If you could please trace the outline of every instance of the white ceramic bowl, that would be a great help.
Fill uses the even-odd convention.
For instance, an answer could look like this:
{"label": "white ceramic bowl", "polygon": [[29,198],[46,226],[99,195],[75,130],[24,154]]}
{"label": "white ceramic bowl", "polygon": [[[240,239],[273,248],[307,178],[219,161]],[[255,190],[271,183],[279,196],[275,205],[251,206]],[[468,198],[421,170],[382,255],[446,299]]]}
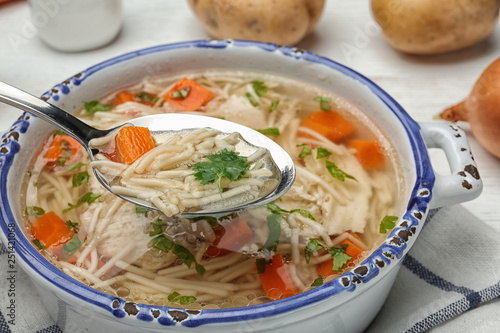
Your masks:
{"label": "white ceramic bowl", "polygon": [[[63,330],[72,331],[108,332],[167,331],[174,330],[194,332],[312,332],[355,332],[364,330],[381,307],[396,277],[404,257],[416,240],[429,209],[472,199],[481,193],[482,186],[464,134],[459,128],[444,124],[418,124],[388,95],[368,79],[350,69],[330,60],[299,49],[262,43],[228,40],[224,41],[198,41],[158,46],[125,54],[89,68],[57,85],[43,95],[44,99],[71,112],[81,107],[83,103],[138,81],[147,76],[174,74],[211,68],[228,69],[244,69],[271,72],[308,81],[342,96],[366,112],[392,140],[403,164],[405,183],[403,206],[404,215],[382,245],[367,259],[355,268],[334,280],[314,289],[289,298],[265,304],[239,308],[215,310],[186,310],[131,303],[95,290],[67,276],[40,255],[23,233],[20,202],[21,180],[35,149],[52,128],[48,124],[26,115],[19,119],[3,137],[0,149],[1,238],[7,245],[15,244],[18,262],[33,280],[47,309]],[[433,172],[427,152],[428,147],[442,148],[447,155],[452,173],[446,176],[437,175]]]}

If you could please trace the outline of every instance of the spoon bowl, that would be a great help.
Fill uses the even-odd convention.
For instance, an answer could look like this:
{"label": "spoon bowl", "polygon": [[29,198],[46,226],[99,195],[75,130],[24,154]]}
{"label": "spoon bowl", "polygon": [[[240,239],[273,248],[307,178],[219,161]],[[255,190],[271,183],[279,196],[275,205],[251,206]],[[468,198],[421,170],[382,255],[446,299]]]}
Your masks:
{"label": "spoon bowl", "polygon": [[[238,132],[246,143],[252,146],[265,148],[269,152],[270,160],[266,161],[277,180],[275,187],[265,192],[262,196],[258,196],[242,204],[236,204],[214,209],[201,209],[180,214],[185,217],[192,217],[208,215],[222,216],[238,211],[256,207],[270,202],[282,196],[292,185],[295,178],[295,169],[293,161],[286,151],[280,146],[262,133],[242,125],[221,119],[205,116],[182,113],[166,113],[136,118],[111,129],[102,130],[92,127],[65,111],[41,99],[10,85],[0,81],[0,101],[27,112],[48,122],[65,132],[79,142],[89,154],[91,161],[95,161],[95,156],[99,151],[93,148],[89,141],[104,137],[124,126],[132,126],[147,127],[150,131],[153,138],[160,138],[173,132],[188,131],[203,128],[213,129],[223,133],[228,133]],[[152,209],[158,209],[149,202],[133,197],[115,193],[107,179],[97,169],[93,168],[95,176],[105,188],[114,194],[132,203]]]}

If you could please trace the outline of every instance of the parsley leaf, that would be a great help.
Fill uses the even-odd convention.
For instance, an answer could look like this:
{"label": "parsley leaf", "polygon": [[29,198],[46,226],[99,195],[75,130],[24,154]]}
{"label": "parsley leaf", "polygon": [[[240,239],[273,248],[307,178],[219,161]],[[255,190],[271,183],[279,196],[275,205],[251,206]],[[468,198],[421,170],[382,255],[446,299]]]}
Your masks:
{"label": "parsley leaf", "polygon": [[96,194],[92,192],[88,192],[78,199],[78,201],[74,204],[68,203],[69,207],[63,210],[63,214],[73,209],[75,209],[79,207],[84,203],[88,203],[89,205],[99,198],[102,194]]}
{"label": "parsley leaf", "polygon": [[248,99],[250,103],[254,106],[258,106],[258,103],[254,96],[248,92],[245,95]]}
{"label": "parsley leaf", "polygon": [[69,220],[65,222],[68,227],[74,232],[75,232],[76,234],[77,230],[78,223],[70,221],[71,220]]}
{"label": "parsley leaf", "polygon": [[167,298],[169,302],[174,303],[178,302],[182,305],[188,304],[189,303],[193,303],[197,301],[196,297],[192,296],[183,296],[179,293],[178,292],[174,292],[169,295],[168,296]]}
{"label": "parsley leaf", "polygon": [[338,244],[329,249],[328,250],[328,251],[333,258],[333,264],[332,271],[338,272],[354,257],[352,257],[345,252],[346,249],[348,245],[346,244]]}
{"label": "parsley leaf", "polygon": [[89,181],[89,173],[86,171],[84,171],[79,173],[73,174],[72,179],[72,183],[73,187],[77,187]]}
{"label": "parsley leaf", "polygon": [[280,135],[280,132],[278,128],[269,128],[265,129],[258,129],[257,131],[265,135],[277,137]]}
{"label": "parsley leaf", "polygon": [[329,172],[331,176],[341,181],[345,181],[345,178],[347,178],[358,181],[354,177],[346,173],[337,167],[336,164],[330,161],[326,161],[326,167]]}
{"label": "parsley leaf", "polygon": [[106,112],[111,110],[112,109],[112,105],[105,105],[95,100],[90,102],[85,103],[85,109],[92,115],[93,115],[97,112]]}
{"label": "parsley leaf", "polygon": [[309,264],[312,255],[318,251],[324,248],[326,248],[326,246],[323,242],[318,239],[314,238],[310,238],[306,246],[304,254],[305,254],[306,263]]}
{"label": "parsley leaf", "polygon": [[252,86],[257,96],[261,97],[267,93],[267,91],[268,87],[266,86],[264,82],[260,81],[253,81],[252,84]]}
{"label": "parsley leaf", "polygon": [[265,272],[266,268],[267,260],[263,258],[257,258],[256,261],[256,266],[258,274],[263,274]]}
{"label": "parsley leaf", "polygon": [[36,206],[27,206],[25,210],[25,214],[29,216],[37,216],[44,215],[45,213],[44,209],[40,207]]}
{"label": "parsley leaf", "polygon": [[380,233],[383,234],[387,233],[388,230],[393,229],[396,225],[396,223],[395,223],[398,219],[398,217],[396,216],[385,216],[382,220],[380,224]]}
{"label": "parsley leaf", "polygon": [[274,100],[276,101],[272,101],[271,104],[271,105],[268,112],[271,113],[276,109],[279,103],[279,100]]}
{"label": "parsley leaf", "polygon": [[143,214],[147,213],[150,209],[146,207],[138,205],[135,205],[135,212],[138,214]]}
{"label": "parsley leaf", "polygon": [[48,248],[44,246],[38,239],[34,239],[32,242],[39,248],[43,250]]}
{"label": "parsley leaf", "polygon": [[66,166],[64,167],[68,170],[73,170],[79,168],[83,166],[85,166],[85,164],[81,162],[78,163]]}
{"label": "parsley leaf", "polygon": [[159,100],[158,96],[155,97],[151,95],[144,91],[140,92],[135,96],[138,101],[141,102],[155,103]]}
{"label": "parsley leaf", "polygon": [[319,277],[320,278],[315,279],[311,285],[311,287],[319,286],[323,285],[324,281],[323,282],[323,278]]}
{"label": "parsley leaf", "polygon": [[317,147],[317,152],[316,159],[326,158],[330,156],[331,154],[331,152],[326,149],[321,147]]}
{"label": "parsley leaf", "polygon": [[65,261],[71,257],[81,246],[83,243],[78,237],[77,235],[74,235],[68,242],[64,244],[61,255],[60,259]]}
{"label": "parsley leaf", "polygon": [[331,103],[331,97],[323,97],[319,96],[315,98],[314,99],[314,100],[320,102],[320,108],[322,111],[329,112],[331,109],[332,108]]}
{"label": "parsley leaf", "polygon": [[231,181],[239,180],[251,166],[246,162],[247,158],[243,156],[239,156],[238,152],[229,151],[225,147],[223,150],[211,155],[206,156],[211,162],[201,162],[194,164],[193,168],[195,179],[200,181],[202,185],[214,183],[217,179],[220,193],[222,194],[222,178],[225,177]]}
{"label": "parsley leaf", "polygon": [[149,234],[152,239],[152,247],[167,253],[171,250],[178,258],[182,260],[189,269],[194,261],[197,273],[202,274],[205,272],[205,268],[201,265],[197,263],[195,258],[193,254],[187,249],[179,244],[175,244],[172,240],[166,237],[163,233],[163,228],[166,224],[159,219],[153,223],[153,230]]}
{"label": "parsley leaf", "polygon": [[183,99],[187,97],[190,91],[190,86],[188,86],[180,90],[173,91],[171,96],[174,98],[178,98]]}
{"label": "parsley leaf", "polygon": [[302,149],[299,155],[299,158],[304,158],[311,153],[311,148],[306,145],[308,144],[304,143],[296,146],[297,147],[302,147]]}

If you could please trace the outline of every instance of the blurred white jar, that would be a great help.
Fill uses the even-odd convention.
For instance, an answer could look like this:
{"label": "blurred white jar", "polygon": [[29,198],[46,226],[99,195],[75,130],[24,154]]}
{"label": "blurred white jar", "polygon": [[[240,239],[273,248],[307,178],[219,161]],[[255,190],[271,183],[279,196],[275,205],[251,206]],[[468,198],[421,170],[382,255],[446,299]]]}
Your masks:
{"label": "blurred white jar", "polygon": [[31,18],[33,23],[38,30],[38,34],[43,41],[50,46],[60,51],[73,52],[89,50],[103,46],[112,41],[117,35],[120,30],[122,22],[122,4],[121,0],[29,0],[31,11]]}

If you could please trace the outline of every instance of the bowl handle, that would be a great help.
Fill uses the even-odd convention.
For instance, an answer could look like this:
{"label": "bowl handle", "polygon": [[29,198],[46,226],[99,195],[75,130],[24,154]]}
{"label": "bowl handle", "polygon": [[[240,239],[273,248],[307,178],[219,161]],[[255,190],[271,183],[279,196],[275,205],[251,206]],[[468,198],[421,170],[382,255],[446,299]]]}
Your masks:
{"label": "bowl handle", "polygon": [[452,124],[442,123],[420,123],[422,136],[423,136],[427,148],[439,148],[444,151],[451,170],[451,175],[440,175],[435,173],[436,179],[432,194],[430,206],[432,208],[456,204],[474,199],[479,196],[482,191],[483,185],[473,157],[464,131],[457,126]]}

